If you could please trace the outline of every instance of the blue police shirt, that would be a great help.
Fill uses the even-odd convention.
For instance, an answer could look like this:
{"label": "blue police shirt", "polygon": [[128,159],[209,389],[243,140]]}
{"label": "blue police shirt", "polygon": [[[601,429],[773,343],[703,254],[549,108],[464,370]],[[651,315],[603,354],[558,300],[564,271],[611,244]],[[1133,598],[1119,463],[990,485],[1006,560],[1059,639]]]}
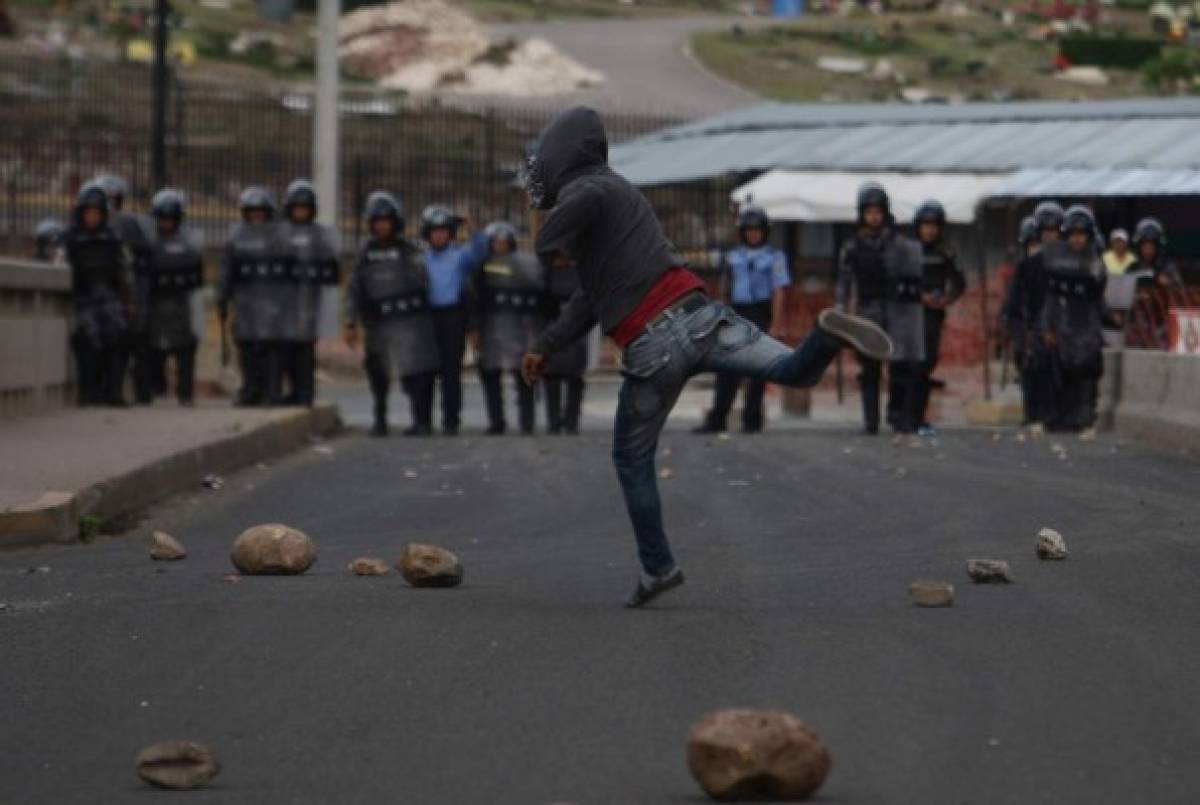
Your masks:
{"label": "blue police shirt", "polygon": [[725,260],[730,272],[731,303],[742,305],[769,302],[777,289],[791,285],[784,254],[770,245],[752,249],[742,245],[727,252]]}
{"label": "blue police shirt", "polygon": [[424,252],[427,273],[429,278],[429,302],[432,308],[448,308],[461,304],[468,279],[480,264],[488,257],[488,241],[485,235],[480,231],[467,246],[453,243],[440,250],[427,247]]}

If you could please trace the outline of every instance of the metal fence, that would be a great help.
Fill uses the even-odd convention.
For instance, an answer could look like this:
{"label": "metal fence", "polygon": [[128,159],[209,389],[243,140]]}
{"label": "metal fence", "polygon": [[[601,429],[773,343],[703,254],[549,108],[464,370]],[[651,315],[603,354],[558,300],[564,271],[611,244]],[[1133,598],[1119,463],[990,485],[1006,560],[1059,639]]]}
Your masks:
{"label": "metal fence", "polygon": [[[151,77],[149,69],[134,65],[37,58],[8,54],[0,60],[0,222],[0,238],[9,254],[30,253],[37,222],[52,215],[63,219],[80,184],[100,171],[124,176],[131,185],[130,208],[144,210],[153,191],[151,172]],[[411,220],[428,203],[448,203],[476,225],[503,217],[527,231],[533,222],[515,177],[524,149],[557,110],[550,105],[488,106],[456,101],[429,103],[393,94],[350,88],[341,100],[340,230],[347,249],[355,248],[362,234],[361,206],[370,190],[387,189],[399,195]],[[184,81],[175,77],[168,103],[167,183],[188,193],[190,222],[202,231],[210,248],[219,244],[236,218],[235,202],[241,187],[262,184],[279,193],[294,178],[311,174],[312,96],[305,91],[268,90]],[[671,237],[682,251],[701,258],[728,232],[728,183],[713,184],[654,189],[652,196]],[[636,115],[606,115],[606,126],[614,144],[679,122],[676,118]]]}

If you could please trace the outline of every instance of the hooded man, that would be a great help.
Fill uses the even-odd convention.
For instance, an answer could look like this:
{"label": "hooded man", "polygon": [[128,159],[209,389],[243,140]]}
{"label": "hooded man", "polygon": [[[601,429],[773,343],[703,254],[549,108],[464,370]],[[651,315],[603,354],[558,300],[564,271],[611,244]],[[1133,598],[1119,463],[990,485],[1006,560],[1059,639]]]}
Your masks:
{"label": "hooded man", "polygon": [[685,268],[665,237],[651,205],[639,191],[609,168],[607,136],[598,113],[583,106],[562,111],[544,130],[527,163],[525,183],[533,207],[549,211],[536,240],[536,254],[549,266],[576,265],[582,285],[523,359],[523,376],[530,385],[543,375],[548,357],[585,335],[597,322],[622,350],[621,369],[623,377],[614,428],[613,459],[637,542],[643,573],[625,605],[637,608],[684,582],[664,531],[655,467],[658,436],[687,379],[701,371],[731,371],[789,386],[815,385],[844,344],[880,360],[890,355],[891,343],[885,332],[866,320],[830,309],[821,313],[817,329],[795,351],[763,334],[756,326],[705,294],[702,281]]}
{"label": "hooded man", "polygon": [[89,183],[80,190],[73,213],[71,225],[63,238],[63,247],[71,273],[74,319],[72,339],[77,365],[79,405],[97,405],[124,406],[123,388],[128,358],[130,323],[134,309],[133,284],[129,253],[109,224],[109,201],[103,189],[98,183]]}
{"label": "hooded man", "polygon": [[1137,278],[1134,297],[1125,326],[1125,345],[1137,348],[1166,349],[1169,341],[1168,326],[1170,308],[1174,305],[1186,305],[1187,301],[1179,271],[1165,258],[1166,239],[1164,227],[1157,218],[1147,217],[1139,221],[1134,231],[1133,244],[1137,261],[1127,272]]}
{"label": "hooded man", "polygon": [[[748,206],[740,212],[737,224],[738,236],[742,244],[725,253],[724,261],[727,271],[723,279],[728,289],[728,299],[734,312],[768,333],[772,332],[772,324],[781,320],[786,287],[792,285],[785,255],[767,242],[770,231],[770,219],[762,207]],[[718,373],[715,385],[713,405],[704,423],[696,429],[696,434],[725,432],[727,420],[743,378],[735,372]],[[753,378],[748,381],[742,420],[742,430],[746,433],[756,433],[762,430],[764,422],[763,406],[766,382]]]}
{"label": "hooded man", "polygon": [[[887,193],[882,186],[869,181],[861,187],[857,195],[858,231],[844,246],[840,257],[837,302],[839,310],[850,310],[873,322],[887,332],[895,346],[889,365],[889,399],[896,401],[889,411],[889,423],[899,433],[916,433],[921,417],[918,411],[921,365],[925,357],[925,337],[922,298],[922,259],[920,246],[896,232]],[[879,431],[881,361],[866,355],[860,355],[861,373],[860,377],[865,433],[874,436]]]}

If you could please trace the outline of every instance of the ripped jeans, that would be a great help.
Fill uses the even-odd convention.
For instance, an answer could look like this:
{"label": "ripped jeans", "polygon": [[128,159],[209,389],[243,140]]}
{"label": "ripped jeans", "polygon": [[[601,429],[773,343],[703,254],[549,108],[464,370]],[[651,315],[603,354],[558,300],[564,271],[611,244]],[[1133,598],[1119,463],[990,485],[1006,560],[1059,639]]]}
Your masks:
{"label": "ripped jeans", "polygon": [[650,327],[624,350],[620,367],[624,380],[620,391],[614,429],[613,459],[636,538],[640,562],[647,573],[658,576],[670,570],[675,564],[664,529],[655,466],[659,435],[688,378],[703,371],[728,372],[792,387],[814,386],[838,353],[841,344],[821,331],[814,331],[794,350],[763,334],[755,325],[736,314],[724,304],[711,302],[693,312],[674,315],[669,312],[664,320]]}

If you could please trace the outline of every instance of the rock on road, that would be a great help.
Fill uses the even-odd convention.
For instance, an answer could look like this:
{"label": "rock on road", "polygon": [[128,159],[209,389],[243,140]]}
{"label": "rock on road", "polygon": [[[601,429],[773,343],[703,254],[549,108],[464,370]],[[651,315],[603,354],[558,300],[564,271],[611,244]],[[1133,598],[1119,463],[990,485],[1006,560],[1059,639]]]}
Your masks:
{"label": "rock on road", "polygon": [[[140,747],[166,739],[197,740],[219,753],[224,769],[213,787],[187,794],[188,802],[321,803],[698,803],[704,798],[687,773],[683,749],[690,727],[706,712],[731,705],[793,711],[819,731],[834,757],[833,772],[817,800],[834,803],[1186,803],[1200,786],[1194,751],[1200,740],[1200,584],[1194,460],[1153,453],[1108,439],[1073,446],[1064,461],[1044,443],[993,442],[988,433],[959,431],[919,449],[833,430],[792,431],[721,441],[668,432],[672,478],[662,483],[669,527],[690,582],[650,610],[629,612],[619,606],[637,571],[603,432],[576,439],[371,440],[351,435],[269,466],[234,474],[220,491],[199,490],[149,511],[137,535],[59,549],[0,553],[3,730],[0,734],[0,800],[24,805],[150,801],[131,764]],[[317,541],[318,562],[305,576],[225,580],[233,538],[249,525],[273,520],[301,528]],[[355,578],[345,568],[358,555],[394,559],[409,540],[443,545],[461,556],[468,578],[460,590],[412,590],[397,576]],[[920,609],[910,603],[907,586],[917,578],[946,578],[960,587],[953,609]],[[962,567],[971,555],[1010,560],[1017,582],[1008,586],[970,586]],[[147,559],[145,536],[155,527],[179,536],[191,555],[169,566]],[[1068,562],[1041,563],[1031,547],[1042,526],[1056,527],[1072,542]]]}

